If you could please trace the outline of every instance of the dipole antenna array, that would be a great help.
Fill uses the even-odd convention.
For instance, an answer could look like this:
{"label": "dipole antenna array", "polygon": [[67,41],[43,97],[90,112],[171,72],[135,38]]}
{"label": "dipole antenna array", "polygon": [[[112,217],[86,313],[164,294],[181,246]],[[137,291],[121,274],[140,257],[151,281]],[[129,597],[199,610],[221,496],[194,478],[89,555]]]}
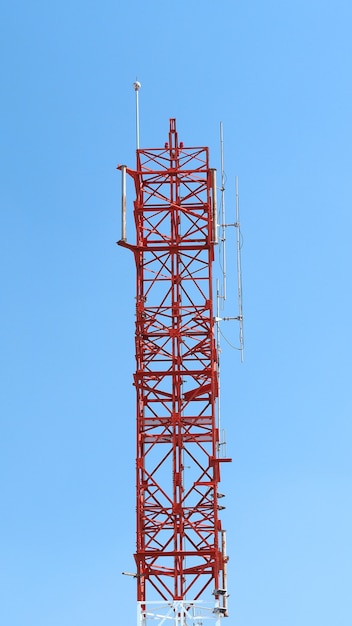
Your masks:
{"label": "dipole antenna array", "polygon": [[220,187],[221,194],[220,217],[220,227],[221,231],[220,238],[220,263],[222,271],[222,290],[219,296],[221,303],[223,309],[226,300],[227,290],[227,286],[226,249],[226,224],[225,201],[225,180],[224,157],[223,125],[220,121],[220,151],[221,173],[221,189]]}
{"label": "dipole antenna array", "polygon": [[[239,205],[238,176],[235,177],[235,222],[230,223],[226,223],[225,191],[226,177],[224,163],[224,148],[223,125],[220,121],[220,153],[221,175],[221,186],[219,189],[221,194],[221,198],[218,222],[218,227],[220,231],[219,244],[219,262],[221,270],[221,283],[218,279],[216,284],[217,302],[217,309],[216,318],[217,328],[216,330],[218,353],[221,354],[220,339],[221,332],[219,323],[222,321],[229,321],[234,320],[239,322],[239,348],[242,363],[244,359],[243,316],[242,293],[242,275],[241,258],[242,238],[240,226]],[[237,299],[238,313],[236,316],[228,317],[220,316],[220,311],[224,310],[227,297],[227,258],[226,241],[227,230],[230,226],[236,228],[236,253],[237,275]]]}

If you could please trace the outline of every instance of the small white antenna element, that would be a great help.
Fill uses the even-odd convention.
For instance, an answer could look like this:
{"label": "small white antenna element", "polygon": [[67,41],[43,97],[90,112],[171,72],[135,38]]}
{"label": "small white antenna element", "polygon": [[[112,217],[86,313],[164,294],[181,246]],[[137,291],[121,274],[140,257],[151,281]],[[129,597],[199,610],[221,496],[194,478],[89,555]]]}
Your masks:
{"label": "small white antenna element", "polygon": [[216,169],[212,168],[211,170],[212,190],[212,201],[213,223],[213,240],[214,244],[218,244],[218,234],[217,211],[217,203],[216,196],[217,192],[216,179]]}
{"label": "small white antenna element", "polygon": [[141,84],[137,79],[133,84],[136,96],[136,149],[139,149],[139,91],[141,87]]}
{"label": "small white antenna element", "polygon": [[126,232],[126,169],[127,169],[126,165],[121,165],[122,184],[121,207],[121,241],[127,241]]}
{"label": "small white antenna element", "polygon": [[224,616],[228,616],[228,606],[227,599],[229,594],[227,592],[227,564],[228,560],[227,553],[226,530],[221,531],[222,540],[222,544],[223,568],[222,578],[223,582],[223,591],[224,593],[223,598]]}
{"label": "small white antenna element", "polygon": [[242,281],[241,258],[241,233],[240,228],[239,205],[238,178],[236,175],[235,181],[236,203],[236,219],[235,224],[236,230],[237,266],[238,300],[238,309],[239,313],[238,317],[240,329],[239,331],[239,335],[241,358],[241,362],[243,362],[243,352],[244,348],[243,333],[243,321],[242,298]]}

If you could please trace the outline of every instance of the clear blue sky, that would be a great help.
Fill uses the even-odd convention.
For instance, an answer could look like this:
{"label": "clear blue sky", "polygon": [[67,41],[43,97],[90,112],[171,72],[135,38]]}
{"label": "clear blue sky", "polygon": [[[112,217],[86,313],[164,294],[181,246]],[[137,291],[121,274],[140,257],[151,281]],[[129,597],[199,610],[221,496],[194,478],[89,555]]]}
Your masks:
{"label": "clear blue sky", "polygon": [[229,533],[231,613],[225,626],[352,626],[351,371],[352,106],[351,39],[352,7],[350,0],[299,0],[287,3],[278,0],[145,2],[12,0],[3,8],[1,23],[1,253],[0,626],[110,626],[135,624],[135,581],[120,575],[122,570],[134,570],[134,390],[131,384],[134,365],[134,268],[131,254],[114,246],[120,231],[118,162],[134,166],[134,81],[137,75],[141,83],[141,145],[153,147],[165,143],[169,117],[176,117],[180,139],[189,145],[210,145],[213,166],[219,166],[218,121],[224,121],[228,211],[234,206],[234,175],[240,180],[245,328],[245,363],[223,344],[222,375],[222,419],[233,464],[224,468],[222,490],[228,495],[222,523]]}

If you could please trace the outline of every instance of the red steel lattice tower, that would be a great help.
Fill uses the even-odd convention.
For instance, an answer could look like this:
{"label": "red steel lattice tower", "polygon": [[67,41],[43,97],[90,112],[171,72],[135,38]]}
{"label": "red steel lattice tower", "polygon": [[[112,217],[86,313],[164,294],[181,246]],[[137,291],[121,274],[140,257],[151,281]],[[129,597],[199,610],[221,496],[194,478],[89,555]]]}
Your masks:
{"label": "red steel lattice tower", "polygon": [[[221,462],[231,460],[221,457],[216,411],[218,388],[218,356],[214,333],[212,269],[216,239],[216,193],[215,170],[209,168],[209,153],[207,147],[186,147],[178,140],[175,119],[171,119],[168,140],[163,148],[137,149],[137,162],[135,171],[119,165],[123,180],[123,236],[118,243],[133,252],[136,265],[136,371],[134,377],[136,392],[137,436],[136,468],[137,546],[135,556],[139,623],[145,626],[160,618],[160,624],[167,618],[180,625],[199,624],[206,618],[219,624],[219,618],[227,615],[226,568],[226,544],[219,517],[218,487]],[[126,172],[133,178],[135,188],[134,215],[137,242],[131,244],[126,241],[125,220],[126,213],[125,178]]]}

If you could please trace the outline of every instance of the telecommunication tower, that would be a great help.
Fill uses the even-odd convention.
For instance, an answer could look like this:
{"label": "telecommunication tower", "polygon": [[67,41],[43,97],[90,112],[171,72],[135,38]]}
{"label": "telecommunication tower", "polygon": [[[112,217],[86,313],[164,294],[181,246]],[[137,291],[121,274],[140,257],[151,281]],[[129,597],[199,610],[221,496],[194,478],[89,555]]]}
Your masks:
{"label": "telecommunication tower", "polygon": [[[219,626],[220,620],[228,614],[226,533],[222,528],[220,517],[222,495],[218,489],[221,465],[232,460],[223,456],[217,413],[219,359],[215,328],[219,320],[214,314],[212,266],[218,235],[216,172],[209,165],[208,147],[186,147],[178,138],[175,119],[171,119],[167,142],[160,148],[140,148],[137,133],[136,170],[118,165],[122,175],[122,235],[118,244],[133,252],[136,268],[136,321],[135,332],[136,366],[134,381],[136,392],[136,478],[137,544],[135,556],[137,591],[137,626]],[[132,177],[135,189],[134,218],[136,237],[135,243],[126,242],[126,174]]]}

